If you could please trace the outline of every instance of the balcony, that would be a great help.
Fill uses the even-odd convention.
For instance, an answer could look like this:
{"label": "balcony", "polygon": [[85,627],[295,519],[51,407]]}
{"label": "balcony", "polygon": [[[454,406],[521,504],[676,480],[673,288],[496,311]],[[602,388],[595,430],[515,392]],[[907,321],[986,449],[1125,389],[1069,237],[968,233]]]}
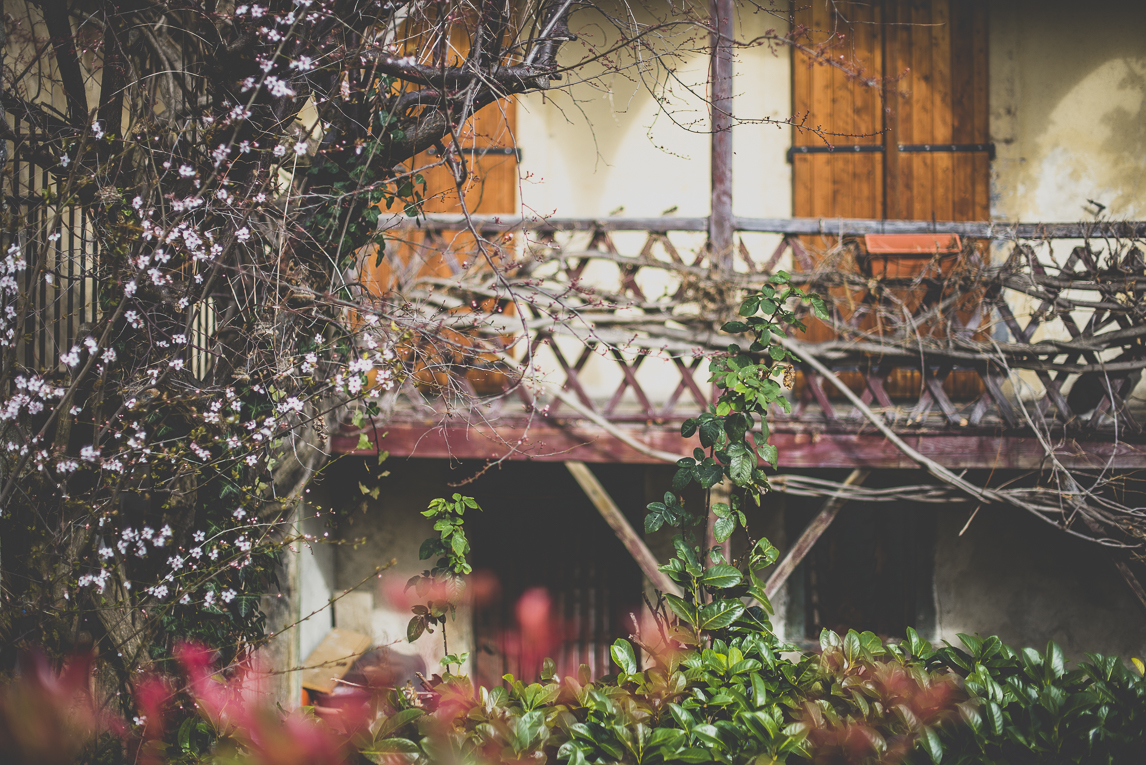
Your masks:
{"label": "balcony", "polygon": [[[412,341],[406,356],[410,375],[387,399],[384,415],[359,427],[345,425],[332,441],[336,452],[486,459],[653,462],[690,450],[678,425],[714,400],[704,361],[736,339],[718,328],[735,316],[741,288],[760,284],[783,267],[795,282],[828,298],[829,317],[804,333],[793,330],[786,339],[801,357],[789,396],[790,412],[773,411],[771,441],[780,448],[780,467],[914,467],[887,432],[950,468],[1037,468],[1053,458],[1067,468],[1130,468],[1146,466],[1142,408],[1132,394],[1146,363],[1143,255],[1136,243],[1146,232],[1146,223],[998,224],[855,220],[735,219],[738,243],[731,266],[714,264],[704,242],[708,219],[522,219],[433,216],[408,232],[392,232],[392,252],[402,252],[377,300],[457,339],[445,351]],[[940,242],[937,233],[956,235],[957,249],[881,254],[868,247],[871,234],[912,234]],[[483,264],[496,258],[501,276]],[[479,252],[474,233],[490,244]]]}

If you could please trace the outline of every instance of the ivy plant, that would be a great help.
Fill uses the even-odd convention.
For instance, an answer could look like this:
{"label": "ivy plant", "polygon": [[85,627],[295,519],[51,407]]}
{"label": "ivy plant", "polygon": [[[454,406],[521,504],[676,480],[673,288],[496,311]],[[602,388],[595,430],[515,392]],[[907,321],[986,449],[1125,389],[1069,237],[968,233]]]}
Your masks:
{"label": "ivy plant", "polygon": [[419,598],[425,598],[427,602],[411,607],[414,614],[407,627],[407,640],[412,643],[425,632],[433,632],[433,626],[441,625],[445,639],[445,622],[447,614],[453,619],[456,615],[456,608],[464,596],[466,587],[464,576],[473,572],[468,560],[470,545],[463,528],[463,516],[467,509],[482,510],[473,498],[454,493],[450,499],[435,498],[421,514],[432,520],[438,536],[428,538],[422,543],[419,554],[420,560],[438,558],[434,566],[409,579],[405,589],[414,588]]}

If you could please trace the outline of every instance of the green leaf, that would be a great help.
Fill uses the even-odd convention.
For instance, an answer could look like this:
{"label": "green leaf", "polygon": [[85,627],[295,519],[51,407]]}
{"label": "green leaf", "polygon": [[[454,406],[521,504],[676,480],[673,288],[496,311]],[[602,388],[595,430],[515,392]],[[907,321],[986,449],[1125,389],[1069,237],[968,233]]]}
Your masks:
{"label": "green leaf", "polygon": [[736,568],[728,564],[720,564],[709,567],[698,580],[705,586],[716,589],[723,589],[738,585],[742,580],[742,573]]}
{"label": "green leaf", "polygon": [[696,552],[692,546],[685,542],[682,536],[678,534],[673,538],[673,544],[678,557],[682,562],[686,570],[693,576],[698,577],[702,575],[703,570]]}
{"label": "green leaf", "polygon": [[685,438],[689,438],[693,436],[697,430],[698,424],[697,419],[686,419],[681,426],[681,435]]}
{"label": "green leaf", "polygon": [[736,321],[732,321],[724,324],[721,328],[723,332],[730,333],[742,333],[749,330],[749,326],[742,322]]}
{"label": "green leaf", "polygon": [[767,690],[765,682],[763,678],[760,674],[754,672],[751,676],[751,680],[753,692],[753,700],[756,707],[764,707],[767,702]]}
{"label": "green leaf", "polygon": [[702,422],[699,427],[701,444],[706,448],[711,447],[718,443],[723,432],[722,423],[717,419],[713,418]]}
{"label": "green leaf", "polygon": [[421,751],[416,743],[408,739],[396,738],[391,738],[377,742],[370,750],[361,752],[366,757],[377,764],[390,763],[394,754],[417,754]]}
{"label": "green leaf", "polygon": [[692,470],[694,475],[701,488],[707,490],[721,481],[724,474],[723,466],[709,458]]}
{"label": "green leaf", "polygon": [[861,645],[858,633],[853,630],[849,630],[846,635],[843,642],[843,648],[845,657],[849,663],[854,663],[861,654]]}
{"label": "green leaf", "polygon": [[639,670],[633,647],[626,639],[617,639],[612,646],[610,652],[614,662],[627,674],[636,674]]}
{"label": "green leaf", "polygon": [[772,466],[776,466],[778,459],[778,450],[776,446],[771,444],[766,443],[760,445],[758,449],[760,457],[766,462]]}
{"label": "green leaf", "polygon": [[425,711],[415,708],[410,708],[399,711],[392,715],[377,722],[372,726],[375,743],[375,749],[379,740],[384,739],[403,726],[423,715]]}
{"label": "green leaf", "polygon": [[738,312],[740,316],[747,317],[751,316],[757,312],[759,304],[759,298],[753,297],[748,297],[740,306]]}
{"label": "green leaf", "polygon": [[741,445],[737,444],[729,448],[728,452],[730,460],[729,474],[735,484],[742,486],[751,481],[753,468],[755,467],[755,459],[751,452]]}
{"label": "green leaf", "polygon": [[1002,735],[1004,730],[1004,718],[1002,710],[996,702],[992,701],[987,701],[984,706],[986,713],[986,718],[990,721],[993,732],[997,735]]}
{"label": "green leaf", "polygon": [[814,313],[817,318],[825,321],[829,320],[829,315],[826,309],[824,301],[818,297],[814,296],[809,296],[808,301],[811,305]]}
{"label": "green leaf", "polygon": [[1063,652],[1060,646],[1053,641],[1049,641],[1047,647],[1045,657],[1045,668],[1047,681],[1054,679],[1061,678],[1065,672],[1065,661]]}
{"label": "green leaf", "polygon": [[713,525],[713,529],[715,541],[722,543],[729,539],[732,534],[735,530],[735,521],[731,518],[718,518]]}
{"label": "green leaf", "polygon": [[730,625],[744,613],[744,605],[739,600],[729,599],[724,599],[715,601],[704,606],[698,611],[698,628],[702,630],[711,630],[722,629]]}
{"label": "green leaf", "polygon": [[943,747],[938,734],[932,727],[925,727],[922,732],[923,734],[920,738],[920,744],[927,752],[933,762],[937,765],[941,762],[943,754]]}
{"label": "green leaf", "polygon": [[672,611],[680,618],[695,628],[697,624],[697,617],[695,611],[688,603],[678,596],[666,593],[664,596],[667,604]]}
{"label": "green leaf", "polygon": [[664,525],[665,518],[662,512],[651,512],[646,515],[644,525],[645,532],[650,534],[656,532]]}
{"label": "green leaf", "polygon": [[426,628],[426,623],[424,617],[416,616],[408,622],[407,633],[407,640],[411,643],[415,642],[424,632]]}

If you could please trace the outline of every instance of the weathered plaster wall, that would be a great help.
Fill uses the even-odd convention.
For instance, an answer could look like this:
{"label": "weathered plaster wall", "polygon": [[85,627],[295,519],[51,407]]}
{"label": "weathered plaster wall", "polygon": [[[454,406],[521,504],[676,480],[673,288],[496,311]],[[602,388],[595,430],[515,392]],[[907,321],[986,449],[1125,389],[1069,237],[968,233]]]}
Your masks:
{"label": "weathered plaster wall", "polygon": [[[333,536],[336,540],[334,585],[337,596],[350,589],[351,593],[337,603],[333,612],[335,625],[371,634],[375,646],[388,646],[396,654],[420,658],[429,672],[439,671],[439,661],[444,655],[439,631],[410,644],[406,640],[406,628],[411,616],[407,595],[402,591],[408,579],[424,570],[433,561],[420,561],[417,554],[423,540],[435,534],[429,521],[420,514],[433,498],[452,494],[447,482],[455,479],[445,462],[424,460],[393,460],[396,478],[379,475],[393,465],[367,466],[362,460],[346,458],[326,470],[322,480],[338,519]],[[462,608],[456,620],[446,625],[451,653],[470,651],[470,617]],[[362,494],[358,487],[360,483],[370,489],[379,488],[377,499]],[[394,565],[375,577],[375,568],[387,566],[393,560]]]}
{"label": "weathered plaster wall", "polygon": [[[523,150],[521,199],[528,210],[562,216],[606,216],[621,207],[625,216],[656,216],[675,206],[679,216],[707,216],[709,205],[709,162],[708,109],[703,100],[709,60],[700,51],[665,61],[674,70],[671,78],[656,67],[639,68],[632,50],[614,56],[619,72],[589,69],[591,79],[570,89],[521,99],[518,115],[518,141]],[[737,52],[734,90],[737,116],[746,122],[734,128],[734,202],[736,215],[777,217],[791,215],[790,172],[784,156],[791,139],[787,127],[759,123],[763,119],[785,120],[790,112],[790,68],[787,50],[758,47]],[[600,49],[616,37],[598,15],[586,13],[574,17],[573,26],[582,39],[565,47],[564,61],[575,62],[592,46]],[[737,19],[737,38],[752,39],[772,28],[784,28],[782,19],[742,6]],[[681,26],[669,33],[694,50],[704,38],[696,28]],[[654,21],[648,13],[638,17],[644,23]],[[667,2],[657,13],[668,13]],[[657,101],[663,100],[671,115]]]}
{"label": "weathered plaster wall", "polygon": [[[1061,1],[1007,0],[992,3],[989,24],[991,133],[998,155],[992,166],[992,215],[996,220],[1047,221],[1095,220],[1100,211],[1091,201],[1104,205],[1101,218],[1131,220],[1146,218],[1146,45],[1146,4],[1125,0],[1089,5]],[[1037,247],[1040,260],[1062,263],[1078,242],[1061,240]],[[1010,386],[1024,399],[1040,398],[1043,390],[1033,374],[1016,375]],[[1052,322],[1039,328],[1032,340],[1067,338],[1066,328]],[[1032,300],[1012,298],[1012,309],[1023,322],[1038,307]],[[1081,326],[1089,318],[1080,313],[1074,317]]]}
{"label": "weathered plaster wall", "polygon": [[[710,143],[707,102],[708,57],[701,50],[708,37],[694,27],[681,25],[664,33],[687,52],[664,61],[672,76],[656,65],[641,67],[631,49],[612,55],[612,71],[593,65],[571,76],[587,78],[571,87],[519,99],[517,141],[522,150],[520,197],[525,214],[572,217],[655,217],[670,211],[674,216],[707,217],[710,203]],[[791,141],[789,127],[766,122],[786,119],[790,112],[790,58],[787,50],[762,46],[736,52],[734,91],[736,116],[742,121],[733,130],[735,215],[782,218],[791,215],[791,176],[784,156]],[[582,39],[563,48],[563,59],[570,64],[616,40],[616,32],[595,11],[575,15],[571,24]],[[671,393],[679,379],[669,362],[649,357],[637,373],[639,381],[652,398],[663,401]],[[609,396],[621,380],[621,373],[611,361],[591,359],[579,378],[591,394]],[[737,39],[753,39],[773,28],[785,29],[783,19],[743,6],[736,20]],[[677,285],[648,270],[641,274],[641,287],[649,297],[674,292]],[[776,247],[778,237],[745,234],[744,241],[755,258],[764,261]],[[672,239],[687,260],[704,243],[704,235],[674,234]],[[626,255],[638,253],[645,237],[638,233],[614,234],[616,244]],[[588,281],[615,282],[616,268],[597,263],[584,274]],[[538,361],[540,369],[562,382],[557,360],[542,347]],[[636,17],[643,23],[654,23],[654,14],[672,19],[668,2]],[[559,340],[562,352],[575,358],[581,352],[576,340]],[[664,51],[671,43],[653,36],[653,45]],[[630,391],[622,405],[635,405],[637,399]]]}
{"label": "weathered plaster wall", "polygon": [[990,78],[991,132],[998,154],[994,166],[992,213],[998,219],[1034,221],[1090,219],[1097,211],[1087,199],[1105,204],[1107,215],[1117,220],[1146,218],[1146,69],[1146,4],[1132,0],[1116,0],[1099,4],[1081,4],[1063,0],[1008,0],[990,3]]}
{"label": "weathered plaster wall", "polygon": [[[314,650],[333,625],[333,614],[328,604],[333,594],[335,570],[334,550],[330,545],[315,541],[298,541],[293,545],[297,550],[297,618],[301,620],[297,628],[298,654],[303,660]],[[325,532],[324,523],[317,517],[313,504],[301,509],[302,518],[297,525],[298,531],[313,540],[323,540]]]}
{"label": "weathered plaster wall", "polygon": [[966,522],[972,508],[938,511],[935,570],[938,637],[958,645],[957,633],[996,635],[1011,645],[1043,648],[1050,639],[1060,644],[1071,658],[1082,659],[1087,651],[1124,657],[1146,657],[1146,616],[1105,553],[1093,545],[1077,540],[1018,510],[983,507],[961,538],[958,533]]}

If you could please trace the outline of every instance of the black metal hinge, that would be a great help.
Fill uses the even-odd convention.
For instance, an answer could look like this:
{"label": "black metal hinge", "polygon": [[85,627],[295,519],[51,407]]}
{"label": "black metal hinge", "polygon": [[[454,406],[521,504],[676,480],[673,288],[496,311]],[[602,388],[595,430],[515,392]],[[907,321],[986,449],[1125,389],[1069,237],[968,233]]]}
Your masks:
{"label": "black metal hinge", "polygon": [[971,144],[899,144],[897,148],[900,153],[987,153],[990,160],[995,159],[995,145],[991,143],[973,143]]}
{"label": "black metal hinge", "polygon": [[[522,151],[518,148],[488,147],[461,147],[460,152],[468,156],[475,156],[479,157],[487,155],[504,156],[515,156],[520,163],[522,156]],[[433,147],[427,150],[428,156],[439,156],[439,151]]]}
{"label": "black metal hinge", "polygon": [[863,144],[861,145],[826,145],[794,146],[789,148],[787,152],[787,162],[792,163],[794,155],[801,154],[839,153],[843,154],[856,153],[880,153],[884,152],[883,144]]}

